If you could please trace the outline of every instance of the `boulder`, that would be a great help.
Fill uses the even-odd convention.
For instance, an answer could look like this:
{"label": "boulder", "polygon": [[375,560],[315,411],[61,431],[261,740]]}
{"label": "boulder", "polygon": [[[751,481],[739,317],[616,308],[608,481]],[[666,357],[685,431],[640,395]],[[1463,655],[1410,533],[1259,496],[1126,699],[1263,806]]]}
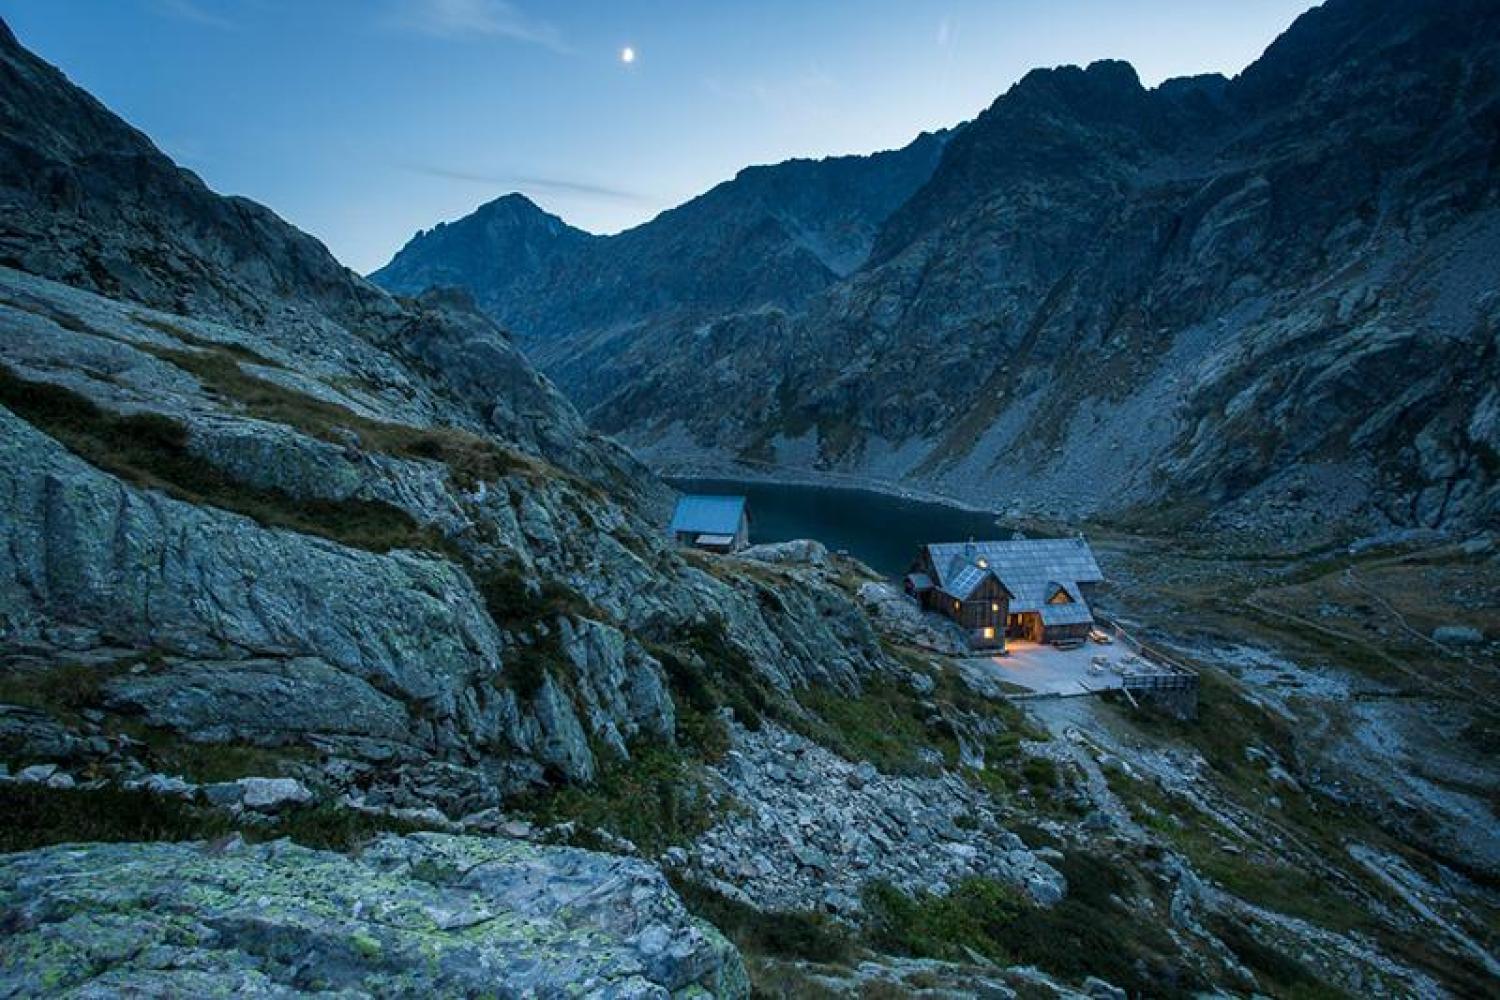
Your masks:
{"label": "boulder", "polygon": [[56,764],[35,764],[22,769],[15,775],[15,780],[22,783],[46,783],[59,770]]}
{"label": "boulder", "polygon": [[1467,626],[1448,625],[1439,627],[1433,630],[1432,637],[1434,641],[1447,645],[1475,645],[1484,642],[1484,635],[1480,630]]}
{"label": "boulder", "polygon": [[1129,1000],[1129,996],[1125,990],[1096,977],[1090,976],[1085,979],[1083,985],[1083,991],[1090,1000]]}
{"label": "boulder", "polygon": [[290,807],[308,804],[314,800],[314,794],[301,782],[292,778],[245,777],[235,782],[241,790],[241,803],[245,808],[257,811],[274,812]]}
{"label": "boulder", "polygon": [[0,966],[0,995],[293,996],[313,988],[322,995],[478,996],[486,995],[668,998],[674,996],[746,997],[749,983],[738,953],[719,933],[689,914],[657,870],[639,861],[565,848],[545,848],[505,839],[421,834],[405,837],[383,836],[356,857],[305,848],[287,841],[250,846],[235,838],[224,844],[169,843],[68,845],[0,857],[0,893],[12,918],[7,925],[7,961]]}
{"label": "boulder", "polygon": [[828,562],[828,550],[822,543],[811,539],[797,539],[783,542],[754,545],[740,551],[738,555],[742,558],[776,564],[791,564],[818,567],[826,566]]}

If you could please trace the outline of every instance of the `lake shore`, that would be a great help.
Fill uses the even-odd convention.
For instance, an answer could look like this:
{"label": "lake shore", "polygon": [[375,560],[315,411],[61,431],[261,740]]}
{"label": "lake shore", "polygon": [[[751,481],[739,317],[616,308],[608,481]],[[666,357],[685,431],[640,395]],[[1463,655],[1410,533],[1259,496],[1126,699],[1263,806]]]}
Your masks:
{"label": "lake shore", "polygon": [[949,507],[969,513],[992,515],[998,519],[1007,516],[998,508],[970,503],[948,495],[894,483],[887,480],[842,473],[782,467],[759,467],[732,462],[683,460],[685,461],[650,463],[651,470],[670,485],[676,480],[717,480],[790,486],[810,486],[880,494],[894,498]]}
{"label": "lake shore", "polygon": [[815,539],[836,551],[847,551],[883,574],[897,575],[907,570],[920,546],[935,542],[959,542],[969,539],[1008,537],[1012,533],[1000,516],[988,510],[961,506],[894,489],[875,489],[808,478],[793,482],[763,474],[757,478],[673,477],[666,481],[685,492],[745,496],[750,508],[750,536],[752,543],[771,543],[803,538]]}

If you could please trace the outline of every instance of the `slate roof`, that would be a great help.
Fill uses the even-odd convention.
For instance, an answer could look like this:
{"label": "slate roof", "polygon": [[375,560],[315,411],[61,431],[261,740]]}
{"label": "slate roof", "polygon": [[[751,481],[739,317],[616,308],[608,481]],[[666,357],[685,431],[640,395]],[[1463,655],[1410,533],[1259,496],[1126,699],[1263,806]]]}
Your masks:
{"label": "slate roof", "polygon": [[1056,605],[1044,605],[1039,612],[1045,626],[1058,626],[1063,625],[1086,624],[1092,622],[1092,613],[1086,602],[1079,601],[1075,603]]}
{"label": "slate roof", "polygon": [[714,495],[690,495],[679,497],[669,529],[670,533],[688,532],[734,536],[738,530],[741,518],[745,511],[746,499],[742,496]]}
{"label": "slate roof", "polygon": [[[1074,624],[1091,620],[1091,613],[1077,584],[1102,582],[1103,576],[1085,540],[1078,538],[1037,539],[929,544],[928,549],[940,589],[959,598],[967,598],[987,575],[994,575],[1011,594],[1011,612],[1041,612],[1045,625]],[[1049,605],[1048,600],[1060,588],[1068,593],[1072,603]]]}

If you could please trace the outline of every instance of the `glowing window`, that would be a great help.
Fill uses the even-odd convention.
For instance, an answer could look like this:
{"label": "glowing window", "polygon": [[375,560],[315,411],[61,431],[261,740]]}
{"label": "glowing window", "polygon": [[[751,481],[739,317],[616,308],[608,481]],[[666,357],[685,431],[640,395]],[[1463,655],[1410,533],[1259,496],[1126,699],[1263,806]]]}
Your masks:
{"label": "glowing window", "polygon": [[985,627],[982,631],[983,638],[988,639],[993,639],[995,636],[995,629],[992,627]]}
{"label": "glowing window", "polygon": [[977,566],[980,568],[988,568],[988,564],[987,560],[983,558],[979,558],[977,561]]}
{"label": "glowing window", "polygon": [[999,607],[998,603],[991,603],[991,611],[996,613],[999,611]]}

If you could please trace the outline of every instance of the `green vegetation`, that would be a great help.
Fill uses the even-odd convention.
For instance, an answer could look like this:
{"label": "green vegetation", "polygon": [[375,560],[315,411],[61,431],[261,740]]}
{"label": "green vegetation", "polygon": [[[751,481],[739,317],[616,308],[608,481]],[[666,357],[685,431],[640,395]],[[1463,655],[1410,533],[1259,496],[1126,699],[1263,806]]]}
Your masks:
{"label": "green vegetation", "polygon": [[855,955],[856,945],[852,931],[822,913],[783,911],[764,911],[728,898],[708,887],[672,872],[668,877],[673,887],[693,914],[712,923],[745,954],[822,963],[846,963]]}
{"label": "green vegetation", "polygon": [[824,689],[810,689],[798,694],[801,704],[815,716],[815,722],[798,724],[803,732],[851,760],[868,760],[883,772],[901,775],[931,775],[958,762],[958,739],[955,724],[967,724],[969,737],[979,743],[986,765],[982,770],[962,769],[962,774],[972,783],[1002,798],[1024,785],[1044,794],[1060,786],[1062,777],[1051,760],[1023,757],[1021,740],[1045,742],[1050,736],[1029,722],[1022,711],[1010,702],[988,698],[973,691],[950,668],[934,668],[929,660],[901,647],[887,646],[887,652],[934,681],[933,692],[922,696],[905,684],[892,680],[870,682],[857,698]]}
{"label": "green vegetation", "polygon": [[58,843],[81,842],[174,841],[217,838],[233,832],[234,827],[228,813],[197,808],[179,799],[110,787],[95,789],[52,789],[38,784],[0,783],[0,808],[8,819],[0,827],[0,851],[9,852],[26,850]]}
{"label": "green vegetation", "polygon": [[1256,975],[1262,991],[1291,1000],[1345,1000],[1349,994],[1326,983],[1303,963],[1261,942],[1251,930],[1238,921],[1211,915],[1209,919],[1209,929],[1226,944],[1239,960]]}
{"label": "green vegetation", "polygon": [[227,354],[238,360],[270,368],[283,369],[283,365],[241,344],[204,338],[193,333],[181,325],[164,318],[135,312],[130,318],[143,325],[152,328],[194,348]]}
{"label": "green vegetation", "polygon": [[825,743],[850,760],[868,760],[885,773],[906,775],[931,774],[939,770],[939,766],[924,759],[922,751],[936,752],[949,767],[958,760],[957,738],[936,704],[924,701],[907,687],[894,682],[869,682],[858,698],[819,688],[811,688],[799,694],[800,702],[826,724]]}
{"label": "green vegetation", "polygon": [[631,841],[649,855],[656,855],[670,846],[686,844],[713,824],[713,810],[695,762],[672,747],[642,742],[631,747],[631,760],[620,760],[607,751],[596,753],[600,768],[592,786],[561,785],[518,798],[512,805],[545,825],[574,822],[584,829],[600,829]]}
{"label": "green vegetation", "polygon": [[876,950],[965,962],[971,952],[1003,964],[1033,964],[1054,975],[1074,982],[1094,974],[1139,995],[1158,997],[1188,996],[1202,985],[1196,973],[1178,961],[1176,945],[1156,921],[1142,919],[1119,902],[1131,889],[1131,876],[1115,861],[1074,851],[1058,866],[1069,882],[1069,894],[1051,909],[1032,905],[1006,884],[983,878],[967,879],[946,896],[922,894],[912,897],[885,883],[872,883],[865,892],[866,938]]}
{"label": "green vegetation", "polygon": [[424,828],[416,824],[327,805],[294,810],[266,822],[240,826],[225,812],[154,793],[109,787],[94,789],[51,789],[39,784],[0,784],[0,811],[7,819],[0,827],[0,853],[28,850],[60,843],[210,840],[238,832],[249,841],[264,841],[285,837],[309,847],[346,851],[358,848],[380,832],[408,833]]}
{"label": "green vegetation", "polygon": [[296,391],[243,370],[237,353],[218,345],[209,350],[146,348],[159,357],[193,374],[209,389],[244,406],[254,417],[291,426],[317,438],[342,442],[342,435],[355,434],[364,448],[393,456],[446,463],[456,484],[471,489],[478,481],[493,481],[518,470],[541,471],[534,461],[479,435],[451,427],[421,428],[383,422],[359,415],[346,407]]}
{"label": "green vegetation", "polygon": [[1039,789],[1056,789],[1060,783],[1060,776],[1056,765],[1051,759],[1042,757],[1028,757],[1021,766],[1021,774],[1027,784]]}
{"label": "green vegetation", "polygon": [[1191,861],[1195,870],[1240,898],[1275,911],[1306,919],[1333,930],[1368,929],[1368,914],[1355,900],[1349,899],[1327,875],[1265,853],[1257,843],[1229,845],[1228,831],[1218,827],[1211,818],[1182,803],[1173,801],[1156,785],[1129,777],[1116,768],[1104,770],[1112,791],[1129,806],[1136,821],[1158,833]]}
{"label": "green vegetation", "polygon": [[46,712],[59,720],[76,725],[80,720],[80,712],[85,709],[101,707],[104,699],[104,687],[109,679],[124,672],[131,664],[127,662],[103,665],[91,665],[72,662],[42,664],[19,664],[0,667],[0,703],[29,707]]}
{"label": "green vegetation", "polygon": [[313,759],[313,751],[300,747],[268,748],[236,743],[200,743],[183,739],[168,731],[134,726],[133,735],[147,744],[148,758],[153,768],[163,773],[180,776],[195,783],[206,784],[230,781],[243,777],[280,775],[286,772],[289,764]]}
{"label": "green vegetation", "polygon": [[545,622],[550,629],[547,635],[533,634],[531,644],[514,648],[507,653],[502,671],[495,679],[496,684],[512,689],[522,698],[528,700],[537,694],[549,674],[566,688],[572,688],[572,667],[562,650],[559,636],[553,627],[558,616],[586,617],[601,620],[607,616],[576,592],[558,581],[550,580],[533,589],[522,575],[511,567],[472,572],[473,578],[492,620],[500,627],[512,631],[527,631]]}
{"label": "green vegetation", "polygon": [[472,576],[490,616],[500,627],[513,630],[530,626],[564,614],[601,620],[608,617],[578,593],[559,581],[549,579],[533,589],[519,571],[512,567],[475,571]]}
{"label": "green vegetation", "polygon": [[759,729],[765,716],[791,724],[792,717],[777,694],[769,689],[746,654],[732,643],[723,620],[711,619],[679,630],[672,645],[656,645],[650,650],[662,663],[675,700],[699,717],[689,720],[689,727],[705,730],[698,735],[716,747],[721,741],[727,750],[727,735],[718,735],[723,726],[713,716],[717,709],[728,706],[738,722],[753,731]]}
{"label": "green vegetation", "polygon": [[1198,719],[1191,721],[1180,720],[1161,713],[1132,713],[1133,723],[1160,739],[1197,748],[1213,769],[1237,788],[1269,788],[1264,768],[1252,762],[1245,753],[1247,747],[1257,746],[1267,748],[1288,763],[1297,759],[1294,734],[1287,720],[1242,697],[1236,681],[1216,668],[1199,669]]}
{"label": "green vegetation", "polygon": [[295,498],[281,491],[252,486],[235,480],[189,450],[187,428],[164,415],[148,413],[120,414],[102,409],[82,395],[60,386],[21,379],[0,365],[0,402],[86,461],[136,485],[158,489],[178,499],[240,513],[266,525],[324,537],[355,547],[383,553],[394,548],[445,549],[445,541],[432,530],[418,525],[406,512],[386,503],[356,499],[330,500]]}

